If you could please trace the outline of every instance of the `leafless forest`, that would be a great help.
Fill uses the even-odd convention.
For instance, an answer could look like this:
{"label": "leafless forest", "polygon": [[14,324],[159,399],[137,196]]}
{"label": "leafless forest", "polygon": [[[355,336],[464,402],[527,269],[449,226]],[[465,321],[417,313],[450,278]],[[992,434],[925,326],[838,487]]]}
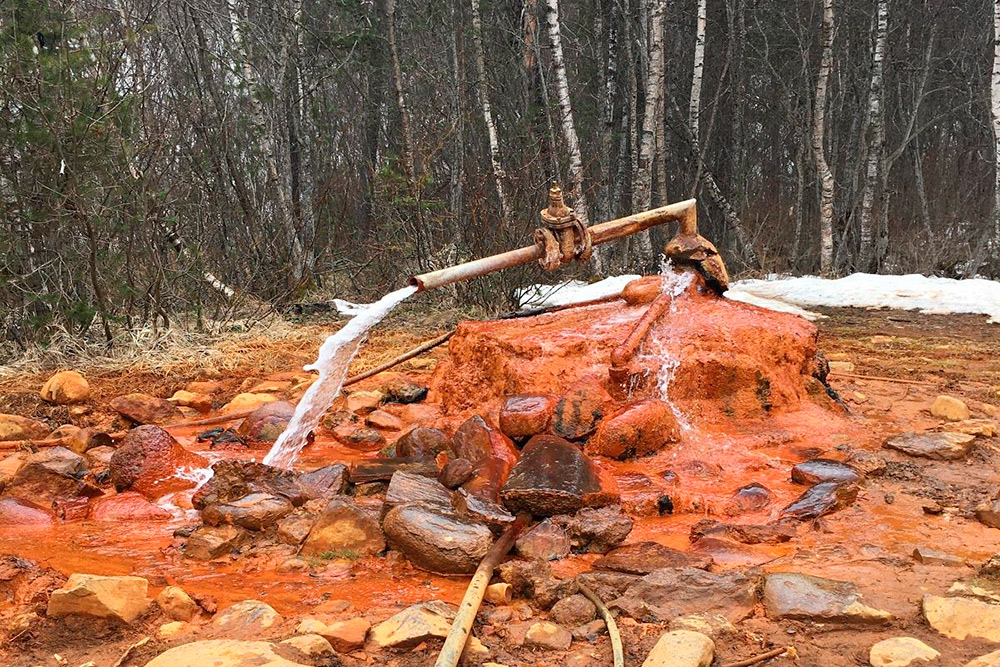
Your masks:
{"label": "leafless forest", "polygon": [[[699,198],[702,233],[718,243],[735,275],[782,271],[838,274],[859,271],[999,274],[997,138],[1000,134],[1000,0],[389,0],[106,0],[8,0],[0,8],[0,338],[25,345],[42,339],[55,327],[110,340],[114,328],[169,324],[181,312],[215,320],[245,303],[285,305],[337,295],[365,299],[402,285],[407,274],[527,244],[550,181],[561,181],[579,215],[591,223],[693,196]],[[670,229],[602,252],[580,275],[650,269]],[[513,286],[540,276],[533,268],[463,286],[449,297],[502,309]]]}

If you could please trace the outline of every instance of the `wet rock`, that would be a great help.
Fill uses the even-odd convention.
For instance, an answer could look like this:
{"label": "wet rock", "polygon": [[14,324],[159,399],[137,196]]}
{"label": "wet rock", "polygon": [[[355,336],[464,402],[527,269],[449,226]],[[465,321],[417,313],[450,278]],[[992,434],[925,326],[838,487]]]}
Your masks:
{"label": "wet rock", "polygon": [[54,447],[30,454],[24,457],[16,473],[5,483],[4,490],[6,494],[48,505],[60,500],[82,497],[100,497],[103,491],[81,480],[85,470],[85,462],[83,458],[63,447]]}
{"label": "wet rock", "polygon": [[49,427],[38,421],[17,415],[5,414],[0,414],[0,441],[5,441],[31,439],[45,439],[48,435],[50,431]]}
{"label": "wet rock", "polygon": [[452,507],[460,515],[472,521],[485,524],[495,530],[501,530],[515,520],[514,515],[510,513],[502,506],[474,495],[463,488],[458,490],[452,497]]}
{"label": "wet rock", "polygon": [[450,511],[452,504],[452,492],[435,479],[403,471],[398,471],[393,474],[386,492],[385,503],[386,511],[398,505],[414,502],[422,503]]}
{"label": "wet rock", "polygon": [[212,410],[213,404],[213,400],[210,394],[196,393],[185,390],[178,390],[167,400],[172,403],[179,406],[192,408],[202,413],[206,413]]}
{"label": "wet rock", "polygon": [[288,646],[309,658],[318,659],[329,657],[334,655],[334,650],[330,642],[320,635],[312,634],[305,634],[292,637],[281,641],[281,645]]}
{"label": "wet rock", "polygon": [[596,606],[582,594],[574,594],[560,600],[554,604],[550,610],[550,615],[555,622],[567,627],[575,627],[589,622],[595,619],[597,611]]}
{"label": "wet rock", "polygon": [[756,592],[760,578],[757,572],[736,572],[712,573],[692,568],[657,570],[635,582],[618,598],[609,603],[609,608],[616,609],[637,620],[645,622],[665,622],[679,615],[702,612],[719,613],[734,622],[746,617],[751,613],[756,599]]}
{"label": "wet rock", "polygon": [[328,504],[312,528],[300,552],[304,556],[321,556],[325,554],[348,553],[366,556],[377,554],[384,550],[386,545],[385,538],[375,516],[359,507],[351,500],[344,498],[334,498]]}
{"label": "wet rock", "polygon": [[239,602],[217,613],[212,620],[212,626],[231,635],[247,637],[257,636],[262,632],[282,622],[284,618],[269,605],[261,601],[249,599]]}
{"label": "wet rock", "polygon": [[202,526],[194,530],[188,537],[184,550],[186,556],[197,560],[210,561],[233,552],[241,547],[249,541],[250,535],[245,529],[232,525],[214,526]]}
{"label": "wet rock", "polygon": [[443,451],[452,451],[451,439],[440,429],[418,426],[404,433],[396,442],[396,455],[402,457],[413,457],[436,454]]}
{"label": "wet rock", "polygon": [[200,612],[200,608],[184,590],[176,586],[167,586],[156,596],[156,602],[166,616],[176,621],[192,621]]}
{"label": "wet rock", "polygon": [[527,438],[544,432],[553,413],[556,401],[553,397],[547,395],[527,394],[521,394],[506,398],[499,414],[499,425],[502,432],[509,437],[515,439]]}
{"label": "wet rock", "polygon": [[763,591],[763,603],[768,617],[772,619],[787,619],[820,622],[832,622],[866,624],[883,624],[892,620],[891,613],[867,606],[861,602],[862,597],[853,583],[828,579],[797,573],[779,573],[767,574]]}
{"label": "wet rock", "polygon": [[873,667],[907,667],[915,663],[935,661],[941,654],[923,642],[913,637],[895,637],[880,641],[871,647],[869,654],[869,664]]}
{"label": "wet rock", "polygon": [[404,425],[403,421],[399,418],[392,414],[381,410],[375,410],[366,417],[365,422],[367,426],[381,430],[397,431],[402,429]]}
{"label": "wet rock", "polygon": [[550,519],[545,519],[518,538],[515,544],[515,548],[518,554],[526,558],[546,560],[557,560],[567,557],[571,550],[569,535],[563,527],[555,523]]}
{"label": "wet rock", "polygon": [[638,305],[650,303],[656,298],[661,295],[664,289],[664,277],[657,275],[649,275],[640,277],[627,283],[623,289],[621,296],[629,305]]}
{"label": "wet rock", "polygon": [[102,576],[86,574],[73,574],[69,578],[63,588],[53,591],[49,599],[46,615],[53,618],[71,615],[79,615],[103,618],[114,618],[130,623],[140,616],[149,606],[147,598],[148,582],[141,577],[127,576]]}
{"label": "wet rock", "polygon": [[498,501],[498,492],[507,480],[512,468],[518,460],[519,454],[512,441],[504,435],[488,426],[481,416],[473,416],[461,425],[456,431],[452,439],[453,449],[457,457],[469,460],[476,468],[476,474],[462,486],[470,493],[493,502]]}
{"label": "wet rock", "polygon": [[244,461],[227,459],[216,462],[212,466],[213,476],[193,494],[191,501],[194,508],[203,509],[211,505],[220,505],[237,500],[253,493],[265,493],[285,498],[295,506],[301,506],[310,496],[308,490],[299,483],[295,473],[252,461]]}
{"label": "wet rock", "polygon": [[992,642],[1000,642],[1000,605],[990,604],[978,600],[956,597],[944,597],[925,595],[922,601],[922,613],[929,625],[938,632],[953,639],[963,640],[969,637],[983,639]]}
{"label": "wet rock", "polygon": [[507,561],[498,568],[499,578],[504,582],[510,584],[516,594],[520,597],[533,600],[536,605],[544,609],[549,608],[559,600],[574,594],[579,590],[576,581],[572,579],[561,580],[554,577],[550,566],[546,561],[536,560],[534,561]]}
{"label": "wet rock", "polygon": [[367,414],[377,409],[384,399],[384,394],[379,391],[356,391],[348,394],[345,405],[347,410],[362,415]]}
{"label": "wet rock", "polygon": [[979,657],[966,664],[965,667],[1000,667],[1000,650],[998,650]]}
{"label": "wet rock", "polygon": [[536,648],[547,650],[565,651],[572,645],[572,635],[569,631],[557,624],[543,621],[532,624],[525,635],[524,646],[530,648]]}
{"label": "wet rock", "polygon": [[453,606],[437,600],[411,606],[405,609],[372,628],[370,632],[370,638],[375,645],[381,648],[412,648],[429,639],[447,637],[456,612]]}
{"label": "wet rock", "polygon": [[442,468],[437,480],[447,488],[453,490],[458,488],[471,479],[475,474],[475,466],[468,459],[459,458],[448,461]]}
{"label": "wet rock", "polygon": [[319,499],[328,500],[337,495],[344,493],[348,484],[346,465],[338,463],[322,467],[312,471],[300,474],[297,481],[303,493],[310,499]]}
{"label": "wet rock", "polygon": [[84,401],[89,397],[90,391],[89,383],[80,373],[73,371],[61,371],[50,377],[43,385],[40,391],[41,398],[47,402],[58,404],[70,404]]}
{"label": "wet rock", "polygon": [[715,639],[721,636],[733,635],[737,633],[737,628],[723,615],[711,613],[695,613],[678,617],[670,621],[669,626],[670,631],[683,630],[701,633]]}
{"label": "wet rock", "polygon": [[130,421],[139,425],[151,424],[156,425],[169,424],[183,419],[183,414],[179,408],[167,400],[139,393],[134,393],[113,398],[108,404],[111,408]]}
{"label": "wet rock", "polygon": [[[40,566],[37,562],[9,555],[0,555],[0,599],[8,610],[20,610],[30,618],[45,613],[51,593],[64,587],[67,580],[65,576],[51,568]],[[14,629],[8,626],[5,630],[9,635]]]}
{"label": "wet rock", "polygon": [[58,474],[74,477],[78,477],[86,472],[86,463],[83,457],[65,447],[59,446],[42,449],[29,455],[25,461],[24,465],[36,465]]}
{"label": "wet rock", "polygon": [[559,521],[566,529],[570,537],[572,547],[577,551],[604,554],[623,542],[630,534],[634,522],[632,518],[625,514],[620,506],[609,506],[600,508],[583,508],[572,517],[564,518],[560,517]]}
{"label": "wet rock", "polygon": [[130,430],[112,456],[109,468],[112,483],[118,491],[135,490],[150,498],[157,498],[168,492],[194,487],[195,481],[177,476],[180,471],[206,467],[209,463],[206,459],[185,449],[167,432],[158,426],[144,425]]}
{"label": "wet rock", "polygon": [[366,619],[359,617],[346,620],[337,621],[327,624],[321,623],[312,619],[306,619],[295,632],[300,633],[307,621],[314,624],[309,631],[318,634],[328,641],[337,652],[346,653],[363,648],[368,633],[372,625]]}
{"label": "wet rock", "polygon": [[606,412],[606,407],[612,403],[612,398],[595,377],[588,377],[575,384],[557,403],[548,427],[551,434],[570,440],[579,440],[591,435]]}
{"label": "wet rock", "polygon": [[584,505],[584,496],[601,491],[600,477],[595,465],[573,444],[559,437],[547,435],[540,435],[532,438],[523,448],[520,459],[514,467],[500,493],[504,503],[510,509],[517,512],[526,511],[538,517],[577,511]]}
{"label": "wet rock", "polygon": [[886,441],[885,447],[899,451],[911,456],[940,460],[955,460],[963,458],[967,455],[972,446],[975,436],[962,433],[948,432],[940,432],[918,433],[908,432],[892,437]]}
{"label": "wet rock", "polygon": [[641,667],[707,667],[713,662],[715,646],[711,638],[701,633],[685,630],[674,630],[666,633],[659,639],[643,663]]}
{"label": "wet rock", "polygon": [[428,386],[416,383],[408,379],[405,375],[400,374],[392,377],[383,384],[379,389],[384,393],[386,402],[406,404],[417,403],[422,401],[427,397],[428,391]]}
{"label": "wet rock", "polygon": [[832,482],[823,482],[811,487],[792,503],[784,508],[781,513],[782,517],[804,520],[808,520],[838,511],[847,507],[856,500],[858,492],[857,485]]}
{"label": "wet rock", "polygon": [[935,399],[930,408],[931,414],[936,417],[950,421],[959,421],[968,420],[971,416],[969,408],[962,400],[946,395],[939,395]]}
{"label": "wet rock", "polygon": [[90,503],[89,512],[89,519],[97,521],[165,521],[173,519],[171,513],[167,510],[157,505],[138,492],[129,491],[99,498]]}
{"label": "wet rock", "polygon": [[252,412],[265,405],[279,400],[276,396],[266,393],[240,393],[222,407],[221,412],[226,413],[239,413]]}
{"label": "wet rock", "polygon": [[237,430],[237,434],[243,441],[252,446],[269,445],[273,444],[287,427],[294,413],[295,407],[287,401],[275,401],[263,405],[257,408],[243,420]]}
{"label": "wet rock", "polygon": [[273,643],[261,641],[246,641],[231,639],[205,640],[181,645],[168,650],[146,663],[146,667],[221,667],[248,667],[252,665],[262,667],[308,667],[302,664],[284,658],[275,652]]}
{"label": "wet rock", "polygon": [[239,499],[223,504],[208,506],[202,510],[202,519],[206,524],[214,526],[225,524],[230,524],[256,531],[260,531],[273,525],[283,517],[292,512],[293,506],[287,499],[265,493],[253,493]]}
{"label": "wet rock", "polygon": [[492,532],[486,526],[471,521],[448,510],[423,503],[410,503],[395,507],[384,517],[383,526],[390,545],[405,555],[417,567],[434,572],[446,574],[466,574],[473,573],[493,542]]}
{"label": "wet rock", "polygon": [[628,405],[609,415],[601,421],[594,435],[587,442],[585,452],[592,456],[602,456],[619,460],[639,456],[645,456],[656,452],[679,439],[679,427],[671,405],[655,398]]}
{"label": "wet rock", "polygon": [[377,430],[370,428],[353,426],[355,425],[345,425],[334,428],[333,435],[336,440],[345,446],[352,449],[365,452],[381,450],[386,444],[385,436]]}
{"label": "wet rock", "polygon": [[0,526],[37,526],[50,525],[55,522],[55,518],[49,510],[28,501],[13,497],[2,497],[0,501]]}
{"label": "wet rock", "polygon": [[860,476],[857,470],[847,464],[830,459],[816,458],[798,464],[793,467],[791,473],[791,478],[794,483],[806,485],[813,485],[824,482],[849,483],[855,483],[860,481]]}
{"label": "wet rock", "polygon": [[710,519],[700,521],[693,526],[690,533],[690,540],[695,541],[700,540],[708,536],[723,537],[744,544],[777,544],[787,542],[796,536],[797,532],[793,519],[786,519],[760,525],[742,524],[726,524]]}
{"label": "wet rock", "polygon": [[953,567],[960,567],[965,565],[965,561],[961,558],[950,554],[927,547],[916,547],[912,554],[913,558],[918,562],[931,565],[943,565]]}
{"label": "wet rock", "polygon": [[593,563],[593,569],[614,571],[632,574],[644,575],[663,568],[683,568],[687,567],[708,570],[713,562],[710,556],[688,553],[667,547],[655,542],[646,541],[616,548]]}
{"label": "wet rock", "polygon": [[476,415],[463,422],[456,431],[452,439],[452,447],[457,457],[466,459],[478,466],[493,456],[492,430],[481,416]]}

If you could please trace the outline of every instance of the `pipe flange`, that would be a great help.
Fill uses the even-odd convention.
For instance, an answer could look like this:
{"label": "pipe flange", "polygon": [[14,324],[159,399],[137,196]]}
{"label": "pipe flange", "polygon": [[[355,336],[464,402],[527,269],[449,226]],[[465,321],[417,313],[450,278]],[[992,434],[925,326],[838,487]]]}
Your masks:
{"label": "pipe flange", "polygon": [[535,243],[542,251],[542,255],[538,260],[539,264],[546,270],[551,271],[559,268],[562,264],[562,260],[560,244],[558,239],[554,233],[548,229],[541,228],[535,230],[533,235]]}

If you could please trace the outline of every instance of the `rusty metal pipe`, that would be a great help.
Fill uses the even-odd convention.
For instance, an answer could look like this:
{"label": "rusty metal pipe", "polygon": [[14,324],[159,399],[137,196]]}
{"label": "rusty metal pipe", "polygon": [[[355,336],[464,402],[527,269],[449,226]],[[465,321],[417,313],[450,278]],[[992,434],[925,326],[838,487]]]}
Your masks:
{"label": "rusty metal pipe", "polygon": [[[501,270],[527,264],[540,259],[544,256],[544,249],[538,245],[533,245],[434,271],[410,277],[409,284],[422,291],[439,287],[481,276]],[[696,199],[690,199],[647,211],[608,221],[589,227],[588,231],[594,246],[628,236],[670,221],[679,221],[684,228],[696,225]]]}

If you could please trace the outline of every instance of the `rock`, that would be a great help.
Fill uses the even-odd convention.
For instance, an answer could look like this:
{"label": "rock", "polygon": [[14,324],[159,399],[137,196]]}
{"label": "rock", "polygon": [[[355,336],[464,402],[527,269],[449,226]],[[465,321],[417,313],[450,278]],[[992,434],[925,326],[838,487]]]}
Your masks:
{"label": "rock", "polygon": [[715,646],[711,638],[701,633],[685,630],[674,630],[668,632],[661,637],[643,662],[641,667],[707,667],[713,662]]}
{"label": "rock", "polygon": [[612,398],[595,377],[590,376],[582,379],[577,383],[557,402],[548,428],[552,434],[569,440],[578,440],[591,435],[606,412],[606,407],[612,403]]}
{"label": "rock", "polygon": [[213,400],[210,394],[198,393],[185,390],[178,390],[167,400],[178,406],[192,408],[203,414],[211,411],[213,404]]}
{"label": "rock", "polygon": [[47,402],[58,404],[70,404],[84,401],[89,397],[90,391],[89,383],[80,373],[73,371],[61,371],[50,377],[43,385],[40,391],[41,398]]}
{"label": "rock", "polygon": [[194,487],[195,481],[178,476],[178,472],[208,467],[208,460],[185,449],[165,430],[157,426],[145,425],[130,430],[112,456],[109,468],[111,480],[117,491],[134,490],[153,500],[169,492]]}
{"label": "rock", "polygon": [[812,519],[841,510],[853,503],[857,497],[858,491],[857,485],[832,482],[822,482],[811,487],[792,503],[782,510],[781,516],[802,520]]}
{"label": "rock", "polygon": [[918,639],[911,637],[895,637],[880,641],[871,647],[869,654],[869,664],[873,667],[905,667],[920,662],[930,662],[936,660],[941,654]]}
{"label": "rock", "polygon": [[767,574],[763,591],[763,603],[768,617],[772,619],[787,619],[820,622],[831,622],[869,624],[882,624],[892,620],[892,615],[888,612],[870,607],[861,602],[862,597],[853,583],[828,579],[797,573],[779,573]]}
{"label": "rock", "polygon": [[49,510],[28,501],[13,497],[1,497],[0,502],[0,526],[40,526],[54,524],[55,518]]}
{"label": "rock", "polygon": [[156,632],[156,637],[162,640],[169,641],[194,632],[196,628],[193,624],[181,621],[171,621],[160,625]]}
{"label": "rock", "polygon": [[277,567],[275,571],[279,573],[304,572],[309,572],[312,568],[309,562],[302,558],[295,556],[283,560]]}
{"label": "rock", "polygon": [[1000,650],[998,650],[982,656],[981,656],[966,664],[965,667],[1000,667]]}
{"label": "rock", "polygon": [[58,446],[42,449],[29,455],[24,462],[24,466],[39,466],[53,473],[77,478],[86,472],[86,463],[83,457],[65,447]]}
{"label": "rock", "polygon": [[300,514],[296,513],[285,517],[277,522],[276,536],[279,542],[297,547],[302,544],[309,534],[315,521],[315,517],[308,514]]}
{"label": "rock", "polygon": [[616,548],[593,563],[593,568],[599,570],[607,570],[634,574],[645,575],[662,568],[678,568],[691,567],[705,570],[709,569],[713,562],[710,556],[687,553],[667,547],[655,542],[646,541]]}
{"label": "rock", "polygon": [[589,622],[595,619],[597,611],[596,606],[582,594],[574,594],[556,602],[550,610],[551,617],[558,624],[569,627],[575,627]]}
{"label": "rock", "polygon": [[681,615],[702,612],[719,613],[734,622],[748,616],[752,611],[756,598],[759,576],[754,571],[746,574],[738,571],[714,573],[692,568],[657,570],[635,582],[618,598],[609,603],[610,608],[619,610],[631,617],[644,622],[664,622]]}
{"label": "rock", "polygon": [[662,293],[665,286],[664,277],[659,275],[641,276],[640,277],[627,283],[623,289],[621,296],[629,305],[638,305],[650,303]]}
{"label": "rock", "polygon": [[300,474],[297,483],[303,493],[310,499],[319,499],[328,500],[337,495],[344,493],[348,484],[346,465],[337,463],[329,465],[312,471]]}
{"label": "rock", "polygon": [[518,462],[519,454],[512,441],[500,432],[490,428],[478,414],[465,421],[456,431],[452,439],[452,447],[457,457],[469,460],[476,468],[476,475],[464,484],[463,488],[474,495],[492,502],[498,502],[498,492],[507,480],[512,467]]}
{"label": "rock", "polygon": [[219,527],[201,526],[191,533],[187,540],[184,550],[186,556],[199,560],[208,561],[233,552],[248,542],[250,535],[245,529],[230,525],[217,526]]}
{"label": "rock", "polygon": [[419,502],[450,511],[452,506],[452,492],[435,479],[416,474],[403,471],[396,471],[392,476],[385,497],[385,510],[387,511],[395,506],[411,502]]}
{"label": "rock", "polygon": [[437,480],[447,488],[453,490],[458,488],[471,479],[475,474],[475,467],[471,462],[466,459],[459,458],[450,460],[443,466]]}
{"label": "rock", "polygon": [[300,484],[295,473],[287,471],[257,462],[227,459],[216,462],[212,466],[213,476],[193,494],[191,501],[194,508],[203,509],[211,505],[225,504],[237,500],[253,493],[264,493],[285,498],[295,506],[303,505],[311,496],[305,485]]}
{"label": "rock", "polygon": [[939,432],[919,433],[907,432],[890,438],[885,442],[885,447],[899,451],[911,456],[940,460],[955,460],[963,458],[967,455],[972,446],[975,436],[962,433],[948,432]]}
{"label": "rock", "polygon": [[418,403],[422,401],[427,397],[428,391],[428,387],[411,381],[404,375],[400,374],[396,374],[382,384],[380,390],[384,393],[386,402],[400,403],[403,404]]}
{"label": "rock", "polygon": [[503,582],[510,584],[513,590],[518,596],[526,599],[531,598],[537,606],[546,609],[552,606],[559,600],[575,593],[579,590],[575,580],[571,579],[561,580],[553,576],[552,569],[548,562],[539,560],[531,561],[512,560],[501,564],[498,569],[499,577]]}
{"label": "rock", "polygon": [[737,629],[726,617],[719,614],[707,613],[696,613],[678,617],[670,621],[669,630],[685,630],[702,633],[714,639],[727,635],[737,634]]}
{"label": "rock", "polygon": [[202,510],[202,519],[206,524],[214,526],[225,524],[230,524],[257,531],[261,531],[269,527],[285,516],[292,512],[293,506],[287,499],[264,493],[253,493],[239,499],[223,504],[209,506]]}
{"label": "rock", "polygon": [[[86,450],[86,457],[92,469],[95,468],[107,469],[110,465],[111,459],[116,449],[110,446],[99,446]],[[2,472],[0,472],[0,477],[2,477]]]}
{"label": "rock", "polygon": [[793,467],[791,473],[791,478],[794,483],[806,485],[813,485],[824,482],[853,483],[859,482],[861,478],[857,470],[847,464],[833,460],[821,458],[816,458],[798,464]]}
{"label": "rock", "polygon": [[512,470],[506,483],[501,490],[501,496],[505,505],[514,512],[526,511],[536,516],[548,516],[575,511],[583,507],[585,495],[601,492],[601,484],[599,474],[595,465],[581,453],[578,447],[559,437],[548,435],[539,435],[532,438],[524,447],[519,460]]}
{"label": "rock", "polygon": [[953,639],[963,640],[969,637],[984,639],[991,642],[1000,642],[1000,605],[990,604],[977,600],[955,597],[944,597],[925,595],[922,601],[922,612],[929,625],[938,632]]}
{"label": "rock", "polygon": [[390,545],[404,554],[417,567],[434,572],[446,574],[466,574],[474,572],[494,540],[491,531],[485,526],[457,515],[448,510],[423,503],[409,503],[395,507],[384,517],[383,526]]}
{"label": "rock", "polygon": [[90,503],[89,512],[89,519],[97,521],[167,521],[173,518],[169,511],[153,503],[140,493],[133,491],[128,491],[98,498]]}
{"label": "rock", "polygon": [[385,436],[379,431],[374,429],[345,424],[334,429],[332,434],[336,440],[348,448],[363,452],[378,451],[385,447],[386,443]]}
{"label": "rock", "polygon": [[19,450],[0,460],[0,489],[2,489],[2,485],[7,483],[23,466],[32,452],[28,450]]}
{"label": "rock", "polygon": [[913,550],[912,556],[916,561],[924,564],[937,565],[942,565],[954,567],[960,567],[965,565],[965,561],[961,558],[950,554],[927,547],[918,547]]}
{"label": "rock", "polygon": [[403,421],[398,417],[392,414],[382,410],[374,410],[365,418],[365,424],[370,427],[382,430],[398,431],[404,427]]}
{"label": "rock", "polygon": [[357,617],[347,620],[337,621],[325,625],[320,634],[331,644],[336,651],[346,653],[360,649],[364,646],[368,632],[372,626],[365,618]]}
{"label": "rock", "polygon": [[284,658],[274,651],[274,644],[262,641],[246,641],[231,639],[206,640],[189,643],[167,650],[146,664],[146,667],[306,667],[308,666]]}
{"label": "rock", "polygon": [[584,508],[571,517],[561,520],[570,536],[571,544],[575,550],[596,553],[607,553],[626,539],[630,533],[634,522],[632,518],[623,512],[621,506],[609,506],[600,508]]}
{"label": "rock", "polygon": [[300,552],[301,556],[317,556],[321,557],[338,554],[349,554],[353,556],[368,556],[377,554],[385,549],[386,541],[376,518],[347,498],[334,497],[327,505],[313,526]]}
{"label": "rock", "polygon": [[296,650],[309,658],[322,658],[334,655],[334,650],[330,642],[320,635],[314,634],[305,634],[292,637],[281,641],[280,644],[288,646]]}
{"label": "rock", "polygon": [[404,433],[395,443],[397,456],[404,457],[413,457],[436,454],[443,451],[452,451],[451,440],[442,430],[418,426]]}
{"label": "rock", "polygon": [[584,450],[590,456],[602,456],[619,460],[639,456],[644,456],[657,452],[670,443],[677,442],[679,438],[679,426],[670,403],[657,399],[649,399],[628,405],[611,414],[602,420],[595,433],[588,441]]}
{"label": "rock", "polygon": [[[270,379],[255,384],[246,390],[249,393],[258,394],[262,393],[269,394],[284,394],[293,389],[293,381],[289,380]],[[299,386],[307,385],[312,383],[305,380],[301,380]]]}
{"label": "rock", "polygon": [[51,433],[49,439],[62,439],[66,447],[75,453],[82,455],[92,448],[113,445],[110,435],[93,428],[80,428],[71,424],[65,424]]}
{"label": "rock", "polygon": [[101,490],[81,480],[85,471],[83,458],[64,447],[52,447],[25,456],[16,473],[5,483],[4,490],[6,494],[48,505],[63,500],[81,497],[98,497],[104,494]]}
{"label": "rock", "polygon": [[443,638],[448,635],[456,612],[453,606],[437,600],[433,600],[406,608],[371,629],[370,638],[375,645],[381,648],[412,648],[423,642],[433,638]]}
{"label": "rock", "polygon": [[381,391],[355,391],[347,395],[346,402],[346,410],[359,414],[367,414],[377,409],[385,397]]}
{"label": "rock", "polygon": [[939,395],[935,399],[930,408],[931,414],[936,417],[950,421],[961,421],[970,419],[971,414],[969,408],[962,400],[946,395]]}
{"label": "rock", "polygon": [[166,616],[176,621],[192,621],[200,612],[200,608],[184,590],[176,586],[167,586],[156,597],[157,603]]}
{"label": "rock", "polygon": [[1000,499],[995,499],[977,507],[974,512],[975,518],[985,525],[995,528],[1000,528]]}
{"label": "rock", "polygon": [[499,414],[499,425],[502,432],[509,437],[516,440],[533,436],[544,432],[554,411],[555,399],[547,395],[521,394],[506,398]]}
{"label": "rock", "polygon": [[280,400],[275,396],[268,393],[240,393],[222,407],[221,412],[226,413],[236,413],[251,412],[256,410],[266,404]]}
{"label": "rock", "polygon": [[268,629],[282,622],[283,618],[270,606],[263,602],[251,599],[239,602],[217,613],[212,620],[212,627],[232,635],[243,636],[255,636]]}
{"label": "rock", "polygon": [[51,429],[38,421],[17,415],[5,414],[0,414],[0,441],[22,440],[29,439],[45,439],[48,435]]}
{"label": "rock", "polygon": [[459,515],[477,523],[484,523],[492,529],[501,530],[515,520],[514,515],[510,513],[502,506],[471,494],[465,489],[461,487],[452,497],[452,506]]}
{"label": "rock", "polygon": [[571,631],[574,639],[596,642],[599,637],[606,632],[607,628],[605,621],[602,619],[597,619],[587,623],[576,627]]}
{"label": "rock", "polygon": [[730,540],[744,544],[777,544],[787,542],[796,536],[797,532],[794,520],[786,518],[781,520],[761,525],[745,524],[727,524],[711,519],[704,519],[695,524],[690,531],[690,538],[693,543],[709,536],[723,537]]}
{"label": "rock", "polygon": [[236,432],[243,441],[252,446],[272,445],[287,427],[294,413],[295,407],[287,401],[274,401],[261,405],[242,421]]}
{"label": "rock", "polygon": [[550,519],[545,519],[530,530],[520,536],[515,543],[515,548],[518,554],[529,559],[558,560],[566,557],[570,554],[571,546],[569,536],[565,529]]}
{"label": "rock", "polygon": [[54,618],[70,615],[80,615],[104,618],[114,618],[130,623],[140,616],[150,605],[147,599],[148,581],[140,577],[128,576],[102,576],[86,574],[72,574],[62,588],[52,592],[47,607],[47,616]]}
{"label": "rock", "polygon": [[200,393],[212,395],[222,392],[225,388],[224,383],[220,381],[210,380],[197,380],[189,382],[185,385],[185,390],[194,393]]}
{"label": "rock", "polygon": [[944,430],[955,432],[978,436],[991,438],[996,436],[998,432],[997,423],[988,419],[970,419],[964,421],[949,423],[944,426]]}
{"label": "rock", "polygon": [[481,416],[475,415],[461,424],[456,430],[452,439],[452,448],[458,458],[463,458],[478,466],[493,456],[493,431]]}
{"label": "rock", "polygon": [[184,416],[180,409],[175,405],[167,400],[140,393],[134,393],[114,398],[108,403],[111,408],[130,421],[139,425],[159,425],[172,423],[182,420]]}
{"label": "rock", "polygon": [[532,624],[527,631],[524,642],[525,647],[562,651],[568,650],[572,643],[572,635],[569,631],[557,624],[543,621]]}

